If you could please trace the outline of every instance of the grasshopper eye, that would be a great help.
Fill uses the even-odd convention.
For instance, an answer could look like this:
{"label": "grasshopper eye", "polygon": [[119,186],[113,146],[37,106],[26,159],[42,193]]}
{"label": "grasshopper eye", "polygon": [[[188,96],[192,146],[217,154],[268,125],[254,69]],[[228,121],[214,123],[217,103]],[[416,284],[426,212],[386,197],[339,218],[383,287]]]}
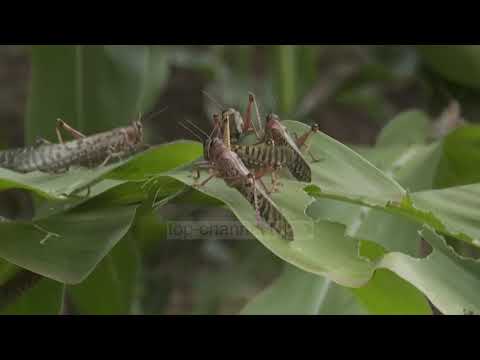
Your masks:
{"label": "grasshopper eye", "polygon": [[255,179],[252,173],[249,173],[247,176],[247,181],[246,186],[250,187],[251,186],[254,184]]}
{"label": "grasshopper eye", "polygon": [[311,126],[311,130],[314,132],[318,132],[319,130],[319,125],[316,123],[315,123]]}

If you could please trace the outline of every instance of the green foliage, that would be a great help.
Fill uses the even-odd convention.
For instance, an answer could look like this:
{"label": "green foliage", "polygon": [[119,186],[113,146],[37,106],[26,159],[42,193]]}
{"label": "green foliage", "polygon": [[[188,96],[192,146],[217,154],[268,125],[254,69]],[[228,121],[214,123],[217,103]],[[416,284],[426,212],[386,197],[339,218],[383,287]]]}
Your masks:
{"label": "green foliage", "polygon": [[67,46],[33,46],[32,53],[31,95],[28,103],[26,123],[27,143],[31,144],[38,136],[56,142],[54,130],[56,118],[61,118],[80,131],[88,134],[107,130],[113,127],[125,125],[138,117],[139,113],[148,110],[166,80],[167,68],[161,49],[142,46]]}
{"label": "green foliage", "polygon": [[49,279],[44,279],[20,295],[22,296],[0,311],[0,314],[17,315],[52,315],[61,314],[63,307],[63,300],[65,289],[65,285]]}
{"label": "green foliage", "polygon": [[0,253],[3,259],[29,270],[58,281],[66,283],[78,283],[84,280],[106,254],[126,235],[135,215],[135,206],[118,207],[113,213],[110,207],[85,210],[79,208],[35,222],[7,221],[0,223],[2,234],[2,241],[0,245]]}
{"label": "green foliage", "polygon": [[[344,145],[323,133],[312,136],[310,151],[323,161],[312,164],[312,184],[295,182],[286,171],[282,173],[283,190],[270,196],[294,229],[295,241],[288,243],[271,230],[259,227],[252,206],[236,191],[217,178],[200,189],[193,189],[191,173],[192,162],[202,157],[202,145],[196,142],[177,141],[152,148],[127,160],[97,169],[75,168],[65,174],[20,174],[0,168],[0,190],[23,189],[42,199],[32,220],[12,220],[0,218],[0,282],[6,295],[10,283],[26,269],[44,277],[19,294],[15,301],[0,309],[2,313],[34,313],[57,314],[65,310],[84,314],[117,314],[138,312],[138,297],[144,284],[140,276],[146,253],[164,245],[166,228],[165,219],[156,213],[167,205],[194,205],[209,208],[222,207],[229,210],[239,221],[270,253],[283,261],[284,272],[255,297],[243,281],[251,280],[256,258],[252,255],[239,266],[213,276],[197,273],[195,289],[201,298],[194,306],[193,313],[209,312],[223,291],[249,297],[241,314],[431,314],[430,302],[444,314],[480,313],[480,262],[458,254],[448,241],[455,239],[473,252],[480,247],[480,185],[476,168],[478,128],[471,124],[433,142],[429,138],[430,117],[422,111],[414,110],[400,113],[381,132],[374,147]],[[45,47],[32,49],[32,80],[27,119],[27,138],[30,143],[38,136],[53,139],[55,118],[60,117],[87,134],[125,124],[152,106],[166,78],[168,65],[163,49],[145,47],[75,46]],[[280,46],[270,52],[276,56],[277,88],[282,113],[290,115],[313,83],[318,55],[317,49]],[[422,47],[420,52],[430,66],[450,80],[475,87],[476,46],[462,46],[457,49],[465,58],[459,59],[473,75],[468,78],[452,70],[452,57],[440,60],[436,52],[449,51],[448,46]],[[245,47],[234,54],[238,66],[248,73],[251,48]],[[291,133],[301,134],[309,127],[296,121],[284,121]],[[309,75],[302,78],[295,74],[301,66]],[[428,255],[420,250],[427,244],[432,248]],[[167,283],[160,285],[168,292]]]}
{"label": "green foliage", "polygon": [[477,125],[470,125],[457,129],[445,137],[443,146],[444,152],[438,173],[438,177],[437,186],[442,188],[446,187],[472,184],[480,182],[480,172],[477,167],[471,165],[479,163],[480,157],[480,127]]}
{"label": "green foliage", "polygon": [[[124,239],[107,254],[96,268],[95,272],[85,281],[78,285],[69,287],[73,305],[76,311],[82,314],[127,314],[131,312],[137,289],[140,261],[134,237],[130,235],[126,235]],[[91,295],[96,293],[96,298]]]}
{"label": "green foliage", "polygon": [[476,45],[417,45],[419,51],[426,63],[436,72],[448,80],[457,83],[477,89],[480,89],[480,46]]}

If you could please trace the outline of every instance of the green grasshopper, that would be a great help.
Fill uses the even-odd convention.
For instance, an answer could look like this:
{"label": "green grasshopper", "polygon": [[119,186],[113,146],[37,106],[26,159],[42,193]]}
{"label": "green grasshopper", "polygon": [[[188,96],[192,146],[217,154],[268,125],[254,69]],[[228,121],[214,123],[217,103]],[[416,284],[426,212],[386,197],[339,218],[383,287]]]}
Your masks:
{"label": "green grasshopper", "polygon": [[[229,137],[226,142],[222,141],[220,128],[215,124],[212,134],[203,141],[204,155],[204,161],[198,163],[193,167],[196,172],[194,187],[204,187],[212,178],[217,177],[222,178],[228,186],[234,188],[241,193],[254,208],[256,213],[257,225],[260,225],[262,219],[283,238],[288,241],[294,241],[293,230],[287,219],[283,215],[270,197],[258,185],[256,176],[251,172],[248,169],[237,154],[231,148]],[[205,180],[199,184],[200,174],[200,168],[207,168],[212,174]],[[182,125],[196,136],[201,138],[186,126]]]}

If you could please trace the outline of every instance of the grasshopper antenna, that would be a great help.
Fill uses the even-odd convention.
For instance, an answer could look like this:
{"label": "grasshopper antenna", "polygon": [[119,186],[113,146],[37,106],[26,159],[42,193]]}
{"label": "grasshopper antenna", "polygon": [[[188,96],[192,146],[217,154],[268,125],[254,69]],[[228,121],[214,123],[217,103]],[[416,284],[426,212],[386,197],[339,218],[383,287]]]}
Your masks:
{"label": "grasshopper antenna", "polygon": [[[258,129],[262,129],[262,127],[260,113],[258,104],[256,100],[256,96],[251,92],[249,92],[249,97],[250,95],[253,99],[253,101],[256,113],[256,117],[258,125]],[[258,138],[259,136],[259,134],[252,122],[252,124],[254,129],[254,131]]]}
{"label": "grasshopper antenna", "polygon": [[186,122],[191,126],[192,126],[203,135],[206,137],[208,137],[208,134],[203,131],[205,130],[203,130],[198,126],[196,124],[189,120],[185,120],[185,122]]}
{"label": "grasshopper antenna", "polygon": [[202,90],[202,93],[211,101],[222,111],[224,108],[225,110],[225,106],[221,104],[212,96],[206,91],[204,90]]}
{"label": "grasshopper antenna", "polygon": [[144,123],[152,119],[168,109],[168,106],[165,106],[165,107],[159,110],[155,111],[153,110],[143,116],[142,115],[140,111],[139,119]]}
{"label": "grasshopper antenna", "polygon": [[196,133],[185,124],[181,122],[178,124],[183,127],[185,129],[196,138],[202,143],[204,142],[204,138],[203,140],[202,137]]}

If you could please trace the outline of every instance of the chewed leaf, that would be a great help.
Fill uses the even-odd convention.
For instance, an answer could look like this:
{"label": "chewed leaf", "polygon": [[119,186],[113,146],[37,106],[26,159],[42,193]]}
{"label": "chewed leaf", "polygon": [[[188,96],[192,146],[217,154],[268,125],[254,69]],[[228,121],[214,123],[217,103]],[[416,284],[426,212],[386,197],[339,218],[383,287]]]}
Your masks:
{"label": "chewed leaf", "polygon": [[[338,222],[347,226],[347,233],[351,236],[376,242],[389,251],[399,251],[417,257],[419,248],[417,233],[422,226],[422,222],[415,222],[408,218],[388,213],[384,210],[361,206],[343,201],[322,198],[313,203],[306,212],[314,218]],[[389,176],[393,177],[403,186],[412,191],[418,191],[431,188],[438,165],[441,148],[440,144],[426,145],[400,145],[362,150],[362,154],[376,165]]]}
{"label": "chewed leaf", "polygon": [[414,208],[425,213],[429,213],[434,218],[431,225],[435,225],[434,219],[441,223],[441,228],[434,227],[436,230],[472,244],[480,248],[480,184],[473,185],[437,190],[425,191],[412,194],[411,196]]}
{"label": "chewed leaf", "polygon": [[[372,274],[372,266],[369,261],[358,256],[357,243],[355,239],[345,237],[345,228],[340,225],[324,222],[316,222],[305,214],[306,207],[313,200],[302,191],[303,185],[294,181],[283,180],[282,193],[271,195],[272,199],[293,228],[294,234],[294,241],[290,242],[282,238],[270,228],[258,228],[254,210],[250,203],[235,189],[228,187],[222,179],[217,178],[212,180],[197,191],[224,202],[239,220],[262,244],[279,257],[300,268],[319,275],[326,275],[338,282],[350,286],[360,286],[369,280]],[[193,182],[188,167],[165,174],[191,186]]]}
{"label": "chewed leaf", "polygon": [[114,211],[110,208],[99,209],[87,211],[75,210],[62,214],[53,216],[35,223],[7,221],[0,222],[0,230],[2,237],[0,244],[0,257],[16,265],[54,280],[65,283],[77,283],[85,279],[88,275],[102,259],[129,230],[135,215],[136,207],[132,206],[116,207]]}
{"label": "chewed leaf", "polygon": [[462,258],[455,253],[453,249],[446,244],[445,240],[434,233],[429,229],[425,229],[422,234],[433,248],[433,252],[425,259],[415,259],[400,253],[389,253],[378,263],[378,268],[387,268],[399,275],[427,295],[431,302],[443,313],[460,315],[471,314],[480,314],[480,303],[478,295],[480,291],[480,262],[475,260]]}

